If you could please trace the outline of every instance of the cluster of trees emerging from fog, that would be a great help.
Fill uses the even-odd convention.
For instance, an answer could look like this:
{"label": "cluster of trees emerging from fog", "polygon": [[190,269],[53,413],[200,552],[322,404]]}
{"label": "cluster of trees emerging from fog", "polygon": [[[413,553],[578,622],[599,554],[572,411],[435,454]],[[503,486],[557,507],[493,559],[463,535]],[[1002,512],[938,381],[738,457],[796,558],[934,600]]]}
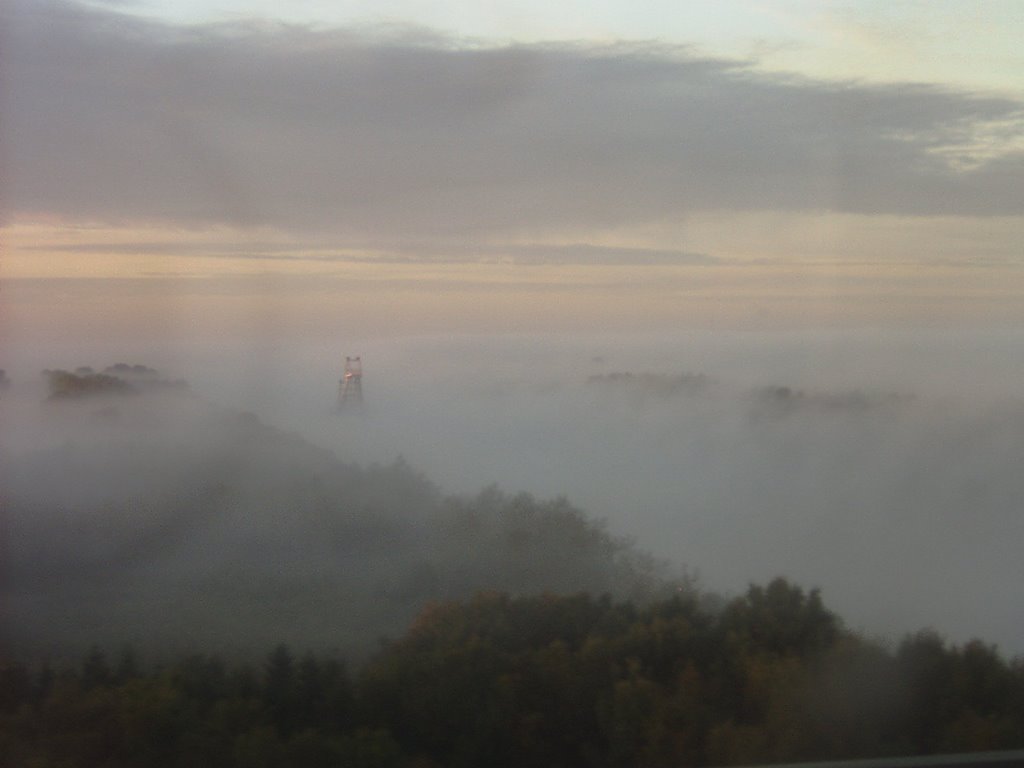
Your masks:
{"label": "cluster of trees emerging from fog", "polygon": [[188,388],[184,380],[171,381],[161,378],[156,370],[143,365],[119,363],[104,368],[104,372],[97,372],[88,366],[79,367],[73,372],[60,369],[42,371],[48,381],[51,400],[86,397],[98,395],[134,393],[144,389],[170,388],[183,390]]}
{"label": "cluster of trees emerging from fog", "polygon": [[0,670],[0,760],[4,765],[73,766],[420,766],[670,766],[733,764],[973,751],[1024,746],[1024,665],[1004,661],[992,648],[977,642],[952,647],[930,632],[913,635],[891,650],[847,630],[813,590],[810,594],[780,579],[711,611],[692,590],[646,606],[583,595],[524,597],[485,592],[467,601],[434,604],[423,611],[404,637],[383,646],[353,674],[337,657],[295,654],[281,644],[258,666],[201,654],[145,669],[129,651],[111,662],[96,649],[75,669],[9,664]]}

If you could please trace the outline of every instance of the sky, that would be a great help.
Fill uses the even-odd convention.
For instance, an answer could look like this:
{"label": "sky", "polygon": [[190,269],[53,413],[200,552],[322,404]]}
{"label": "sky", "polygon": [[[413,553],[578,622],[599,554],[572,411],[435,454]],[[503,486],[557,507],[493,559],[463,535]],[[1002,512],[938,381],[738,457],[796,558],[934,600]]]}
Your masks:
{"label": "sky", "polygon": [[3,332],[8,341],[34,343],[76,335],[162,339],[180,336],[301,335],[491,332],[656,331],[677,327],[742,328],[1017,325],[1023,318],[1024,58],[1015,44],[1024,34],[1024,9],[1019,2],[839,2],[579,3],[264,2],[3,0],[0,49],[0,219]]}

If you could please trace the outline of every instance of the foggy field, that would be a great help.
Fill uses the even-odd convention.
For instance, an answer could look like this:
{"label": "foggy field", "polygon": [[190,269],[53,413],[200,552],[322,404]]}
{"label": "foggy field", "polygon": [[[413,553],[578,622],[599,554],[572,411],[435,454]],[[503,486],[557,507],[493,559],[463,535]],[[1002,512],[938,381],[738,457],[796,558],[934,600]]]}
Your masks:
{"label": "foggy field", "polygon": [[[853,629],[892,639],[928,626],[959,642],[977,636],[1013,655],[1024,653],[1024,602],[1021,597],[1024,481],[1024,403],[1015,366],[1024,346],[1021,334],[942,336],[938,334],[737,334],[705,332],[670,337],[452,337],[271,348],[254,342],[144,355],[145,350],[92,348],[4,361],[14,384],[1,398],[7,498],[16,502],[8,544],[24,577],[12,608],[33,616],[32,597],[63,596],[73,616],[48,607],[49,630],[116,635],[111,627],[95,626],[76,590],[98,584],[128,619],[123,640],[141,638],[171,608],[180,619],[204,622],[205,636],[228,644],[267,640],[279,626],[306,627],[313,643],[349,645],[367,628],[399,629],[421,596],[461,594],[457,574],[466,573],[465,588],[614,590],[612,559],[592,559],[576,573],[544,571],[547,561],[574,559],[535,547],[526,558],[499,562],[491,543],[438,530],[448,493],[470,498],[492,483],[509,494],[528,492],[540,500],[564,496],[590,519],[607,521],[607,533],[697,575],[701,589],[732,595],[779,574],[822,593]],[[36,377],[43,366],[104,365],[125,358],[189,380],[194,397],[158,405],[142,397],[105,422],[89,403],[41,403],[46,391]],[[345,353],[363,355],[365,406],[362,412],[335,412],[337,382]],[[389,600],[338,607],[339,578],[349,596],[391,583]],[[237,588],[240,615],[209,624],[221,611],[212,603]],[[161,516],[142,534],[116,540],[115,532],[131,531],[135,512]],[[348,546],[340,554],[325,545],[327,530],[342,531]],[[280,433],[224,410],[250,411]],[[261,601],[288,615],[259,615]],[[59,577],[71,565],[84,581]],[[239,625],[262,628],[240,640]],[[412,469],[389,474],[399,458]],[[77,457],[59,468],[60,450]],[[246,575],[230,587],[222,574]]]}

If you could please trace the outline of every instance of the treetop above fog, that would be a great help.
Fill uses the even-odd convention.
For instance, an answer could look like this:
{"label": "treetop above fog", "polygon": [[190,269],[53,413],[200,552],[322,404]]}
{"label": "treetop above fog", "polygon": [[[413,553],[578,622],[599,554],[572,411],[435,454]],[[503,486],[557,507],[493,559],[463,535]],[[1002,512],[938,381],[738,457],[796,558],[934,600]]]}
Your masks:
{"label": "treetop above fog", "polygon": [[80,366],[73,372],[61,369],[43,371],[43,375],[47,379],[49,391],[49,401],[88,398],[104,395],[119,395],[136,394],[142,391],[163,390],[187,390],[188,384],[182,379],[173,380],[162,378],[157,370],[141,365],[131,365],[120,363],[107,367],[102,373],[98,373],[88,366]]}

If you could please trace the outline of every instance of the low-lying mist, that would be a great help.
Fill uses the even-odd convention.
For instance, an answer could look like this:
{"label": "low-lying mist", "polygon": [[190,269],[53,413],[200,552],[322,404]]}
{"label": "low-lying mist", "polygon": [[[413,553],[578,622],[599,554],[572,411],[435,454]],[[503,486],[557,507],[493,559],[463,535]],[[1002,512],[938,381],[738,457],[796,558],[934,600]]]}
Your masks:
{"label": "low-lying mist", "polygon": [[643,601],[689,585],[685,578],[612,535],[562,498],[548,501],[488,488],[473,496],[447,496],[402,460],[363,467],[343,461],[299,436],[264,424],[255,415],[210,403],[183,386],[64,370],[49,374],[49,395],[41,402],[28,390],[8,394],[2,402],[11,427],[2,454],[4,544],[2,641],[11,652],[29,656],[73,654],[94,643],[108,647],[128,644],[162,655],[217,648],[251,654],[279,641],[362,656],[383,636],[397,636],[429,601],[463,598],[485,589],[521,594],[590,592]]}
{"label": "low-lying mist", "polygon": [[[5,366],[14,384],[1,396],[9,562],[18,574],[10,610],[44,634],[75,632],[85,641],[101,640],[109,617],[80,592],[102,588],[105,605],[117,604],[123,642],[168,622],[167,633],[241,645],[258,638],[272,642],[290,627],[309,636],[282,639],[348,646],[368,633],[396,632],[423,600],[480,588],[615,591],[628,596],[683,567],[708,590],[730,594],[778,575],[816,587],[853,628],[888,637],[929,626],[957,641],[978,636],[1013,654],[1024,653],[1021,543],[1024,539],[1024,408],[1021,334],[735,334],[706,332],[663,338],[434,338],[279,346],[253,342],[163,350],[90,348],[58,361],[39,354]],[[79,407],[82,403],[42,403],[39,368],[113,362],[127,357],[188,379],[192,396],[163,393],[164,406]],[[364,407],[336,409],[338,380],[345,354],[362,355]],[[509,528],[519,491],[536,497],[519,501],[529,525]],[[565,555],[579,534],[594,546]],[[672,564],[667,570],[642,559],[646,551]],[[140,532],[130,521],[149,514],[151,523]]]}

